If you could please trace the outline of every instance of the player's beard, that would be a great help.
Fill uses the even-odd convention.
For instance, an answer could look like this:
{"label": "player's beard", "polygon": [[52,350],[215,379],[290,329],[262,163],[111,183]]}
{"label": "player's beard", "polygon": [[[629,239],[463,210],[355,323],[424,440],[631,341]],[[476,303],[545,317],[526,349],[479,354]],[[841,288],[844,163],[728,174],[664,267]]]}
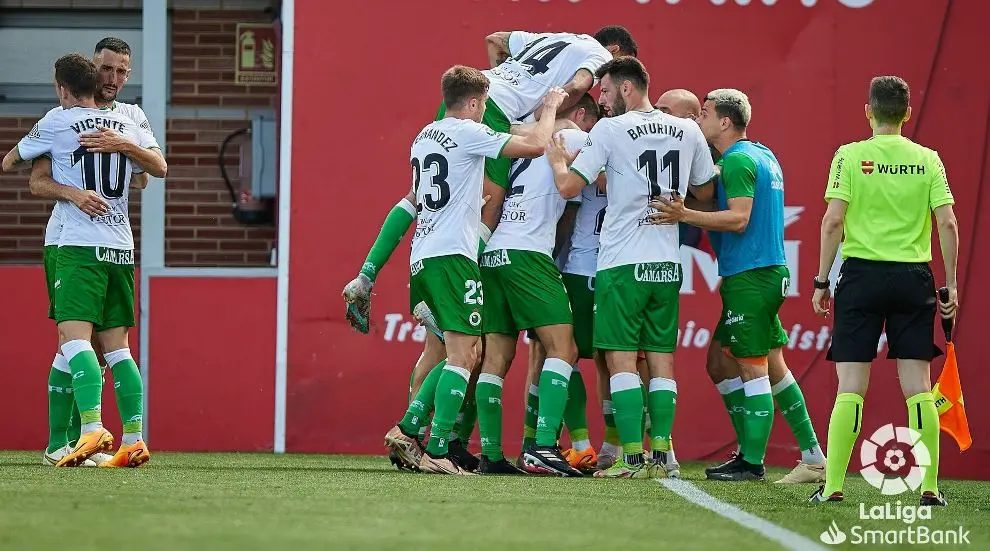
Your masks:
{"label": "player's beard", "polygon": [[617,95],[615,99],[612,107],[610,116],[618,116],[623,114],[627,112],[627,108],[626,104],[621,96]]}
{"label": "player's beard", "polygon": [[102,86],[97,90],[96,99],[102,103],[110,103],[114,101],[117,95],[119,89],[115,89],[111,92],[108,92],[106,87]]}

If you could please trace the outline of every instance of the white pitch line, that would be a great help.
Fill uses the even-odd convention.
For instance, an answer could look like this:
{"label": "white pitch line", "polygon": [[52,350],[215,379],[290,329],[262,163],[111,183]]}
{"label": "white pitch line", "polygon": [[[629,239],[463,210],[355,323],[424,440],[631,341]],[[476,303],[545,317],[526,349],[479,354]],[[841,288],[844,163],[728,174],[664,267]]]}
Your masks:
{"label": "white pitch line", "polygon": [[665,479],[655,479],[665,487],[687,500],[717,514],[780,544],[785,548],[796,551],[825,551],[825,547],[801,535],[744,511],[735,506],[722,501],[702,490],[692,483],[682,479]]}

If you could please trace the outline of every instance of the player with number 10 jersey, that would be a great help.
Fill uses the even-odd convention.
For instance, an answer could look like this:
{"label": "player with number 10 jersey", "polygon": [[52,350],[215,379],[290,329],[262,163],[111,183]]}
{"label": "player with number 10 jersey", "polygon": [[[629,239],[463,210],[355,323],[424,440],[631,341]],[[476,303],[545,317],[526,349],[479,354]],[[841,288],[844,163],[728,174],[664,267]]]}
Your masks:
{"label": "player with number 10 jersey", "polygon": [[111,206],[104,216],[91,217],[69,202],[58,202],[55,208],[62,225],[59,241],[60,247],[56,270],[55,307],[55,322],[71,320],[92,322],[97,330],[115,327],[130,327],[134,325],[134,283],[133,238],[128,215],[128,185],[135,168],[127,156],[119,153],[93,153],[80,146],[78,135],[95,131],[100,127],[110,128],[142,147],[156,147],[154,137],[121,113],[93,108],[55,108],[39,121],[34,130],[19,142],[18,149],[22,158],[27,161],[48,153],[52,160],[53,178],[61,184],[98,192]]}

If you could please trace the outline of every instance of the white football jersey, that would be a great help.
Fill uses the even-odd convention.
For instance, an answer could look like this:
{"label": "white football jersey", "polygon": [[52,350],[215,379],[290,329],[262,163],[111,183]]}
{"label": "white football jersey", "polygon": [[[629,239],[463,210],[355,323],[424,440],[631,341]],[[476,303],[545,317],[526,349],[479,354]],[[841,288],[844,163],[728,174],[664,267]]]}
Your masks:
{"label": "white football jersey", "polygon": [[[543,156],[535,159],[515,159],[510,171],[509,186],[504,202],[501,219],[487,246],[486,251],[506,249],[533,251],[552,256],[555,244],[557,224],[567,202],[559,193],[554,182],[553,172],[547,159]],[[576,129],[566,129],[559,131],[572,155],[576,153],[587,138],[587,133]]]}
{"label": "white football jersey", "polygon": [[590,35],[565,33],[531,33],[523,31],[512,31],[509,37],[509,58],[495,68],[483,71],[490,81],[489,95],[510,121],[521,119],[533,113],[551,88],[566,86],[580,69],[586,69],[594,76],[595,71],[612,58],[611,53]]}
{"label": "white football jersey", "polygon": [[596,185],[590,185],[584,187],[580,196],[580,206],[577,213],[570,243],[570,250],[562,272],[570,274],[585,276],[592,276],[596,275],[599,249],[599,237],[604,219],[608,202],[605,192],[600,191]]}
{"label": "white football jersey", "polygon": [[99,127],[110,128],[142,147],[151,147],[155,139],[150,134],[122,114],[94,108],[75,107],[68,109],[57,108],[49,111],[17,145],[21,158],[31,160],[47,153],[52,159],[53,179],[62,184],[95,191],[110,204],[108,214],[97,217],[90,217],[71,203],[57,202],[55,216],[60,216],[63,223],[58,245],[85,246],[97,246],[121,249],[133,249],[133,239],[128,217],[128,185],[134,168],[128,156],[118,153],[90,153],[80,146],[78,134],[96,132]]}
{"label": "white football jersey", "polygon": [[[110,111],[122,114],[133,121],[141,129],[148,133],[152,142],[149,148],[160,148],[153,134],[150,124],[146,115],[142,108],[135,104],[114,101],[109,108]],[[45,246],[58,245],[62,227],[61,213],[60,209],[55,208],[52,212],[46,227],[45,236]],[[139,168],[135,166],[133,172],[138,173],[142,172]],[[51,111],[63,109],[60,107],[56,107]]]}
{"label": "white football jersey", "polygon": [[417,201],[417,225],[413,239],[410,261],[412,265],[426,258],[457,254],[465,256],[476,262],[479,244],[479,229],[483,187],[484,157],[497,158],[511,136],[498,132],[471,120],[448,117],[428,124],[418,135],[412,144],[410,161],[412,166],[413,185]]}
{"label": "white football jersey", "polygon": [[715,171],[707,143],[698,125],[693,120],[677,118],[657,110],[647,112],[633,111],[617,116],[600,120],[591,131],[588,140],[570,168],[593,184],[602,166],[606,168],[608,206],[601,229],[598,270],[633,264],[652,262],[680,262],[678,225],[651,225],[646,217],[655,211],[648,206],[650,197],[662,195],[669,198],[675,188],[682,197],[686,196],[688,185],[703,185],[713,178]]}

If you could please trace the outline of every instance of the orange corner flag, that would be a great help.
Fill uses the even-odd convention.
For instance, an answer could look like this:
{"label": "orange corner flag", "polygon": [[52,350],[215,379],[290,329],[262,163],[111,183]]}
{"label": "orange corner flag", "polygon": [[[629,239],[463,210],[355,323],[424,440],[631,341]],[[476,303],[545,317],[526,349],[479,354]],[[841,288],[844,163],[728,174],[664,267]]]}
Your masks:
{"label": "orange corner flag", "polygon": [[947,345],[946,359],[943,369],[932,391],[939,416],[941,430],[954,438],[961,452],[965,451],[972,445],[972,440],[965,411],[954,344],[950,341]]}

